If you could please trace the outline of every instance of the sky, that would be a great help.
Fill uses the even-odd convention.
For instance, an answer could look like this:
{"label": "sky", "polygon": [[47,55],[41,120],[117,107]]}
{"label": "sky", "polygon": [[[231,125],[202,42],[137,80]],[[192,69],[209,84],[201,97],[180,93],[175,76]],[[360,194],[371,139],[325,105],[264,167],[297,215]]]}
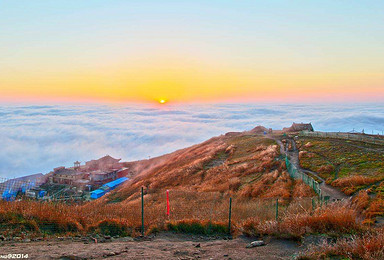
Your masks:
{"label": "sky", "polygon": [[57,166],[71,167],[77,159],[83,164],[87,161],[109,155],[127,162],[157,156],[196,144],[227,132],[249,130],[259,125],[279,129],[290,125],[294,122],[312,122],[314,129],[321,131],[360,131],[364,129],[365,133],[382,135],[384,130],[384,104],[341,104],[332,106],[323,104],[256,104],[252,103],[228,104],[219,103],[215,104],[183,104],[163,106],[159,107],[151,104],[104,105],[0,105],[0,178],[10,178],[39,173],[47,173]]}
{"label": "sky", "polygon": [[45,103],[89,102],[150,103],[163,99],[171,103],[272,101],[277,102],[379,102],[384,100],[384,1],[378,1],[228,1],[146,1],[121,1],[27,0],[0,0],[0,103],[24,102]]}

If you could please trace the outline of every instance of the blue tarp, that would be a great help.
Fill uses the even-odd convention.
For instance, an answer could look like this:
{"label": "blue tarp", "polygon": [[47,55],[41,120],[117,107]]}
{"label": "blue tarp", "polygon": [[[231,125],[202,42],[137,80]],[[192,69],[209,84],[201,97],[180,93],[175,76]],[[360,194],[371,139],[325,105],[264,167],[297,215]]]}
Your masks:
{"label": "blue tarp", "polygon": [[5,200],[10,201],[14,200],[19,192],[25,193],[28,190],[36,186],[35,181],[24,181],[20,178],[16,178],[18,179],[12,179],[2,183],[0,183],[0,185],[6,185],[5,189],[1,195],[0,200],[1,198]]}
{"label": "blue tarp", "polygon": [[40,192],[39,190],[39,197],[44,197],[45,196],[47,192],[45,190],[41,190]]}
{"label": "blue tarp", "polygon": [[115,188],[121,184],[128,180],[128,178],[127,177],[123,177],[118,179],[117,179],[111,182],[107,183],[102,186],[102,188],[109,190],[111,190]]}
{"label": "blue tarp", "polygon": [[121,184],[128,180],[128,178],[127,177],[123,177],[110,182],[105,184],[98,189],[91,192],[91,199],[97,199],[103,196],[107,192],[114,189]]}
{"label": "blue tarp", "polygon": [[96,199],[102,197],[105,193],[105,191],[100,189],[98,189],[91,192],[91,199]]}
{"label": "blue tarp", "polygon": [[7,201],[13,201],[15,198],[17,194],[17,191],[12,191],[11,189],[8,189],[4,190],[4,191],[2,195],[2,198]]}

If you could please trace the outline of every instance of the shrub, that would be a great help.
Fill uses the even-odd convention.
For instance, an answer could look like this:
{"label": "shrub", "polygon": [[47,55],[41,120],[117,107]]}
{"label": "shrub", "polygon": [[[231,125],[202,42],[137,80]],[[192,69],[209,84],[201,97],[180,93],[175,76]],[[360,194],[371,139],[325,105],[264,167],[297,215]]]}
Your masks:
{"label": "shrub", "polygon": [[376,232],[372,232],[359,236],[354,236],[350,238],[346,238],[340,239],[334,244],[325,243],[319,246],[312,246],[297,259],[326,259],[337,256],[348,259],[364,259],[369,260],[380,259],[384,259],[384,234],[383,230],[380,230]]}
{"label": "shrub", "polygon": [[348,195],[352,194],[358,190],[360,185],[361,186],[368,185],[376,182],[380,180],[379,179],[374,177],[363,176],[359,175],[355,175],[351,176],[337,179],[332,182],[331,183],[332,186],[336,187],[340,187],[343,192]]}
{"label": "shrub", "polygon": [[109,220],[104,220],[98,223],[97,226],[91,226],[88,231],[104,234],[102,235],[119,236],[128,236],[132,234],[132,228],[128,224],[123,221],[122,221],[115,219],[107,219]]}
{"label": "shrub", "polygon": [[384,200],[382,199],[378,199],[373,201],[372,201],[368,208],[367,209],[365,213],[366,216],[370,218],[383,215],[384,213]]}
{"label": "shrub", "polygon": [[368,194],[366,190],[362,190],[353,198],[353,202],[356,206],[357,210],[359,210],[359,212],[363,212],[363,210],[364,210],[368,207],[370,199]]}
{"label": "shrub", "polygon": [[198,220],[182,220],[184,221],[180,221],[173,223],[168,223],[166,228],[170,231],[178,232],[182,233],[195,234],[209,235],[220,234],[226,234],[228,233],[228,229],[226,225],[221,223],[203,222],[202,222]]}
{"label": "shrub", "polygon": [[323,165],[318,168],[318,173],[321,174],[331,174],[335,169],[336,168],[332,165],[328,164],[327,165]]}
{"label": "shrub", "polygon": [[282,218],[280,222],[274,221],[266,221],[262,222],[257,219],[250,219],[242,223],[242,231],[246,234],[255,236],[258,235],[272,235],[286,238],[299,239],[305,235],[310,234],[324,233],[333,234],[354,234],[363,230],[363,226],[357,222],[357,212],[346,205],[341,205],[336,204],[328,206],[326,209],[317,208],[313,214],[306,212],[292,214],[288,214]]}
{"label": "shrub", "polygon": [[312,188],[306,184],[301,180],[296,180],[295,183],[292,193],[292,197],[294,198],[298,198],[309,197],[316,195],[315,194]]}

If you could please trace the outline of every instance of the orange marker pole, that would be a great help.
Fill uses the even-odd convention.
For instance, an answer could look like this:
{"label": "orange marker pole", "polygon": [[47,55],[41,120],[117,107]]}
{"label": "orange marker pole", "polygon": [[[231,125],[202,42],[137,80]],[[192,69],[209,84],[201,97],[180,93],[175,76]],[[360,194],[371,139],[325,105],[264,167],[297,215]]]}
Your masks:
{"label": "orange marker pole", "polygon": [[167,201],[167,215],[169,218],[170,213],[170,209],[169,198],[169,190],[166,191]]}

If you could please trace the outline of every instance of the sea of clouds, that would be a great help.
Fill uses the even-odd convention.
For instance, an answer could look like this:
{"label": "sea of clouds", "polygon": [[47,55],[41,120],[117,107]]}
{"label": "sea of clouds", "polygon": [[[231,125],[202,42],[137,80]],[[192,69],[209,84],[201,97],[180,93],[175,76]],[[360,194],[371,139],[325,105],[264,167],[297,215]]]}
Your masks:
{"label": "sea of clouds", "polygon": [[360,131],[364,129],[366,133],[382,133],[384,129],[384,104],[302,105],[243,104],[183,105],[168,105],[160,107],[145,105],[130,104],[123,106],[95,105],[55,105],[49,106],[23,105],[0,105],[0,177],[12,178],[35,173],[46,173],[58,166],[72,166],[74,161],[78,160],[83,162],[101,157],[107,154],[125,161],[129,161],[162,155],[203,141],[212,137],[231,131],[238,131],[249,130],[258,125],[279,129],[290,125],[294,122],[312,122],[315,130],[328,131]]}

